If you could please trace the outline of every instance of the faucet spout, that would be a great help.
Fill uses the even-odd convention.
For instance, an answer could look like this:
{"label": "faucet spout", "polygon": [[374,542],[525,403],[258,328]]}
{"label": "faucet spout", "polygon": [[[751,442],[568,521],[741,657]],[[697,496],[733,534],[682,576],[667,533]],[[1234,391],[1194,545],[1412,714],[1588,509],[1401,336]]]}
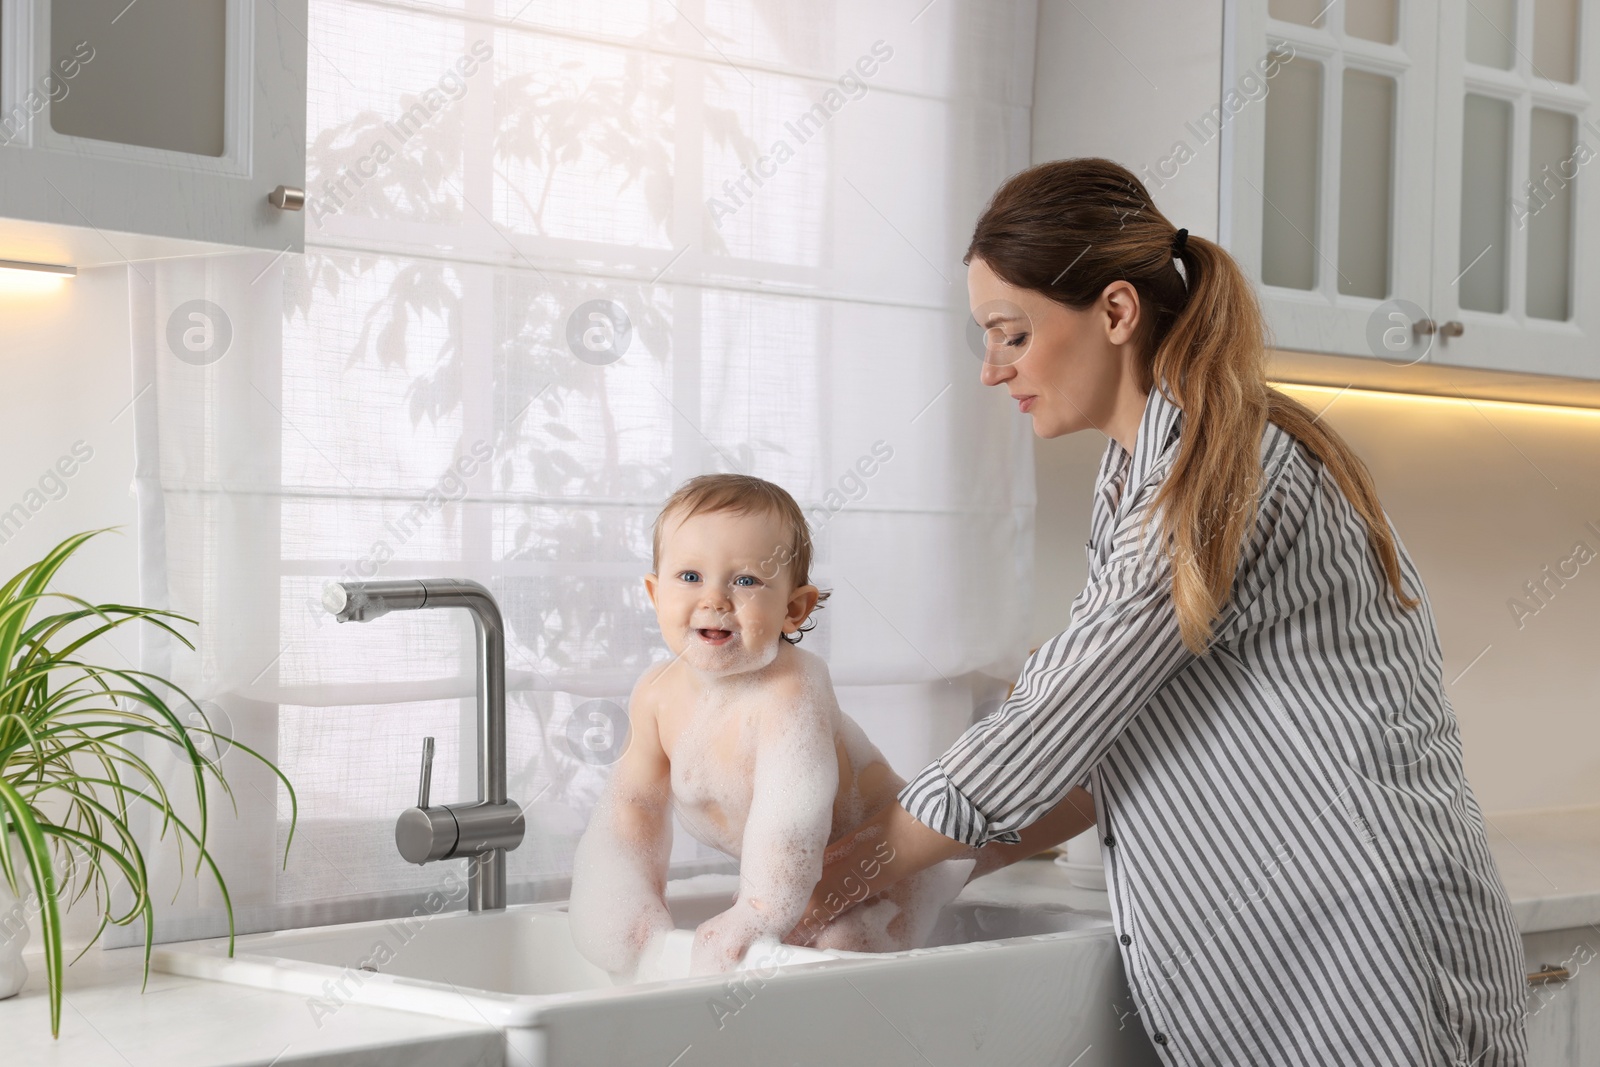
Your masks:
{"label": "faucet spout", "polygon": [[396,826],[396,845],[407,860],[420,864],[443,859],[469,859],[468,906],[471,911],[504,909],[506,890],[506,852],[519,846],[525,830],[520,806],[507,798],[504,625],[499,608],[489,590],[476,581],[440,578],[331,583],[324,589],[323,604],[340,621],[368,622],[392,611],[455,607],[467,610],[474,619],[477,655],[478,799],[473,803],[410,808],[400,816]]}

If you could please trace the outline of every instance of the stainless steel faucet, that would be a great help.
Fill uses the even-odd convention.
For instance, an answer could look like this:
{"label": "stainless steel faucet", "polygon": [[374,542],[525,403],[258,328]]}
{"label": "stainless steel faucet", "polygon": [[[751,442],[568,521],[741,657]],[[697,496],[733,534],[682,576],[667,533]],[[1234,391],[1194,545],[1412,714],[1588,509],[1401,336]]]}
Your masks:
{"label": "stainless steel faucet", "polygon": [[418,804],[399,815],[395,830],[396,845],[404,859],[419,864],[449,859],[467,859],[469,911],[499,910],[506,906],[506,853],[521,844],[525,829],[521,806],[507,799],[504,626],[499,608],[489,591],[478,582],[454,579],[410,579],[331,583],[324,589],[323,604],[340,621],[368,622],[391,611],[457,607],[471,611],[476,632],[478,736],[478,800],[469,803],[429,806],[434,738],[425,738]]}

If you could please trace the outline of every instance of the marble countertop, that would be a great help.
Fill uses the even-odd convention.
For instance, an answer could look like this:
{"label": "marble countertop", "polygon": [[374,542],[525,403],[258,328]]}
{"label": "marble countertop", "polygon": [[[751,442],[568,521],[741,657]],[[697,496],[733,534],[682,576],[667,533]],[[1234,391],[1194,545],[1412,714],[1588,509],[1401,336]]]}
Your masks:
{"label": "marble countertop", "polygon": [[[1600,925],[1600,806],[1511,813],[1485,817],[1490,849],[1512,904],[1515,921],[1523,934]],[[1017,868],[1037,867],[1018,881],[1016,885],[1043,884],[1053,880],[1065,885],[1064,871],[1020,863],[971,884],[967,893]],[[1073,907],[1108,908],[1104,894],[1074,889]],[[1014,891],[1011,886],[1000,887],[1001,900]],[[1103,901],[1098,905],[1089,902],[1096,897]]]}
{"label": "marble countertop", "polygon": [[[31,974],[22,995],[0,1003],[0,1032],[5,1034],[5,1062],[30,1067],[304,1067],[338,1064],[392,1067],[503,1067],[502,1042],[493,1028],[352,1004],[318,1022],[303,999],[295,995],[151,972],[147,992],[139,993],[141,949],[92,950],[68,970],[60,1041],[50,1039],[42,960],[35,949],[27,954]],[[1489,817],[1490,845],[1524,934],[1600,923],[1600,807]],[[1042,858],[1014,864],[967,886],[962,898],[1000,903],[1054,902],[1093,911],[1109,910],[1105,893],[1071,887],[1062,868]]]}
{"label": "marble countertop", "polygon": [[1518,927],[1526,934],[1600,924],[1600,806],[1555,811],[1518,813],[1487,817],[1489,844],[1512,903]]}
{"label": "marble countertop", "polygon": [[434,1017],[349,1004],[318,1020],[304,998],[291,994],[151,972],[147,988],[141,995],[142,948],[92,949],[67,970],[59,1041],[51,1038],[43,959],[35,947],[24,956],[31,973],[19,996],[0,1002],[0,1032],[5,1038],[0,1060],[10,1067],[328,1067],[502,1067],[504,1045],[497,1030]]}

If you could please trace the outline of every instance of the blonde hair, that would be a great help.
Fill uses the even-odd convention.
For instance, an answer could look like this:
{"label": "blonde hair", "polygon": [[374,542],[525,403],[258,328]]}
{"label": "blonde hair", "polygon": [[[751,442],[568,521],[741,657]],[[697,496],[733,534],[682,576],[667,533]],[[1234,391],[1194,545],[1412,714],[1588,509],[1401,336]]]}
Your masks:
{"label": "blonde hair", "polygon": [[[774,546],[774,555],[764,562],[776,564],[774,575],[786,564],[791,564],[795,589],[811,584],[809,570],[812,559],[812,544],[809,527],[802,511],[791,495],[775,483],[751,476],[736,474],[711,474],[692,478],[677,489],[666,501],[658,514],[653,527],[652,572],[658,569],[663,528],[669,516],[685,520],[699,514],[726,512],[740,515],[751,514],[776,516],[788,530],[788,544]],[[792,643],[799,643],[802,634],[816,626],[813,618],[802,626],[799,633],[783,636]],[[828,591],[821,591],[818,596],[817,609],[830,596]]]}
{"label": "blonde hair", "polygon": [[977,223],[964,263],[978,257],[1003,280],[1075,309],[1090,307],[1113,280],[1127,280],[1138,293],[1142,315],[1135,341],[1147,357],[1142,370],[1146,389],[1161,381],[1186,418],[1176,459],[1153,504],[1171,551],[1174,605],[1185,645],[1202,653],[1229,595],[1245,538],[1254,523],[1260,492],[1260,439],[1268,420],[1288,432],[1321,463],[1365,522],[1370,548],[1398,602],[1410,610],[1421,602],[1404,591],[1395,541],[1366,466],[1343,439],[1304,405],[1265,384],[1267,326],[1250,282],[1226,249],[1189,234],[1181,250],[1182,275],[1174,262],[1175,227],[1155,206],[1143,184],[1126,168],[1106,159],[1079,158],[1048,162],[1016,174],[998,190]]}

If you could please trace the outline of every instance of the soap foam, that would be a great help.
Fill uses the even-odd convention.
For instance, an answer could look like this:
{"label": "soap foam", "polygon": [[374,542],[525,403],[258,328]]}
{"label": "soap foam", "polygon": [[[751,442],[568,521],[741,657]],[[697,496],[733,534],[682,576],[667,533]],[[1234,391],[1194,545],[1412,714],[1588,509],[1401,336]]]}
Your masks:
{"label": "soap foam", "polygon": [[[840,710],[822,659],[793,648],[796,672],[775,687],[764,681],[721,678],[691,710],[670,754],[671,772],[665,798],[691,836],[740,860],[739,887],[732,905],[691,932],[676,930],[663,900],[664,880],[671,849],[671,819],[657,841],[630,840],[628,828],[640,825],[625,809],[651,798],[621,798],[606,789],[575,854],[570,910],[574,941],[582,954],[622,983],[725,971],[765,958],[799,921],[822,872],[826,847],[832,835],[859,825],[904,785],[860,727]],[[822,931],[814,947],[878,953],[920,947],[931,933],[940,909],[961,890],[975,862],[951,859],[896,883],[877,897],[844,913]],[[849,782],[839,782],[838,748],[842,747],[854,773]],[[860,781],[871,767],[870,795],[864,795]],[[859,841],[881,836],[882,828],[871,828]]]}
{"label": "soap foam", "polygon": [[619,805],[626,801],[609,788],[602,794],[575,854],[568,914],[573,941],[582,955],[617,979],[629,980],[651,938],[674,927],[663,899],[665,876],[670,854],[670,826],[654,841],[630,839],[627,820],[619,817]]}

